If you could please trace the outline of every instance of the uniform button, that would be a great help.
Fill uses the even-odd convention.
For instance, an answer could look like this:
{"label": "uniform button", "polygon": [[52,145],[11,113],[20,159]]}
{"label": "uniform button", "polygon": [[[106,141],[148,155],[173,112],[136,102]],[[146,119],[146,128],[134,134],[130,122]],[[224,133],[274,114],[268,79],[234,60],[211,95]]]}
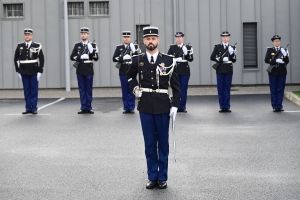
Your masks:
{"label": "uniform button", "polygon": [[154,86],[153,83],[152,86]]}
{"label": "uniform button", "polygon": [[150,78],[153,79],[153,77]]}
{"label": "uniform button", "polygon": [[153,71],[150,72],[153,73]]}

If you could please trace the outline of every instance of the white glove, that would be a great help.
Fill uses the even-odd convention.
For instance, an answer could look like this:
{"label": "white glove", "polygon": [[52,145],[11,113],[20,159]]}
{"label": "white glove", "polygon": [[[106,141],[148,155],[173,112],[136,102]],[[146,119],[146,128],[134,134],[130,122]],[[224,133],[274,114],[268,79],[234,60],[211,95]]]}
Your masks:
{"label": "white glove", "polygon": [[176,62],[182,62],[182,57],[177,57],[179,58],[175,58]]}
{"label": "white glove", "polygon": [[223,62],[228,62],[229,61],[228,57],[224,57],[223,60]]}
{"label": "white glove", "polygon": [[128,55],[123,56],[123,60],[130,60],[131,58],[131,56],[127,54]]}
{"label": "white glove", "polygon": [[281,59],[276,59],[276,62],[279,63],[283,63],[283,60]]}
{"label": "white glove", "polygon": [[42,74],[42,73],[38,72],[37,75],[37,80],[38,82],[40,78]]}
{"label": "white glove", "polygon": [[20,79],[21,81],[22,79],[22,77],[20,73],[18,73],[18,75]]}
{"label": "white glove", "polygon": [[176,107],[171,107],[169,116],[173,117],[174,122],[175,120],[178,108]]}
{"label": "white glove", "polygon": [[281,48],[281,51],[284,57],[288,54],[287,53],[284,48]]}
{"label": "white glove", "polygon": [[234,52],[234,50],[230,45],[228,49],[229,51],[229,53],[231,56]]}
{"label": "white glove", "polygon": [[82,56],[81,54],[81,59],[89,59],[89,55],[87,54],[83,54]]}
{"label": "white glove", "polygon": [[182,48],[184,55],[187,55],[187,50],[186,46],[183,46]]}
{"label": "white glove", "polygon": [[90,53],[92,54],[94,49],[93,48],[93,47],[90,42],[89,44],[88,42],[87,46]]}
{"label": "white glove", "polygon": [[133,53],[134,51],[135,53],[136,49],[133,43],[130,43],[130,47]]}
{"label": "white glove", "polygon": [[140,98],[142,95],[142,90],[140,90],[138,86],[136,86],[133,91],[134,95],[138,98]]}

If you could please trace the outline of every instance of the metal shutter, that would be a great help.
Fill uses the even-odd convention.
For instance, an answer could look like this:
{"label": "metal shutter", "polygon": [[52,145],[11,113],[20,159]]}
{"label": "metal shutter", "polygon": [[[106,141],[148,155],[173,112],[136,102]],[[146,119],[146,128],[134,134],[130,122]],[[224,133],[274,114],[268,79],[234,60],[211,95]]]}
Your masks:
{"label": "metal shutter", "polygon": [[257,23],[243,23],[243,50],[244,64],[244,68],[258,68],[257,61]]}

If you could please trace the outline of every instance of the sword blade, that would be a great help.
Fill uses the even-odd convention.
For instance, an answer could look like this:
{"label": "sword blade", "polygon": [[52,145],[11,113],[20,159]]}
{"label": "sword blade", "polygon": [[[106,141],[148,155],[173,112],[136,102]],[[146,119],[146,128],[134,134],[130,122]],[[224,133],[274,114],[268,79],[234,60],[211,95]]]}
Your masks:
{"label": "sword blade", "polygon": [[175,122],[173,118],[173,115],[172,117],[172,127],[173,137],[173,141],[174,155],[174,160],[176,163],[176,143],[175,128]]}

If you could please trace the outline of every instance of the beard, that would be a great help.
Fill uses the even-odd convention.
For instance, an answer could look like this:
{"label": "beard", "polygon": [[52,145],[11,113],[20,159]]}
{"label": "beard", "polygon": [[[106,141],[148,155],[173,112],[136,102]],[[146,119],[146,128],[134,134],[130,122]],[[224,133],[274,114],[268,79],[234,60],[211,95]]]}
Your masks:
{"label": "beard", "polygon": [[[158,45],[155,45],[151,43],[147,46],[146,47],[147,50],[152,51],[156,49]],[[151,45],[153,46],[150,46]]]}

